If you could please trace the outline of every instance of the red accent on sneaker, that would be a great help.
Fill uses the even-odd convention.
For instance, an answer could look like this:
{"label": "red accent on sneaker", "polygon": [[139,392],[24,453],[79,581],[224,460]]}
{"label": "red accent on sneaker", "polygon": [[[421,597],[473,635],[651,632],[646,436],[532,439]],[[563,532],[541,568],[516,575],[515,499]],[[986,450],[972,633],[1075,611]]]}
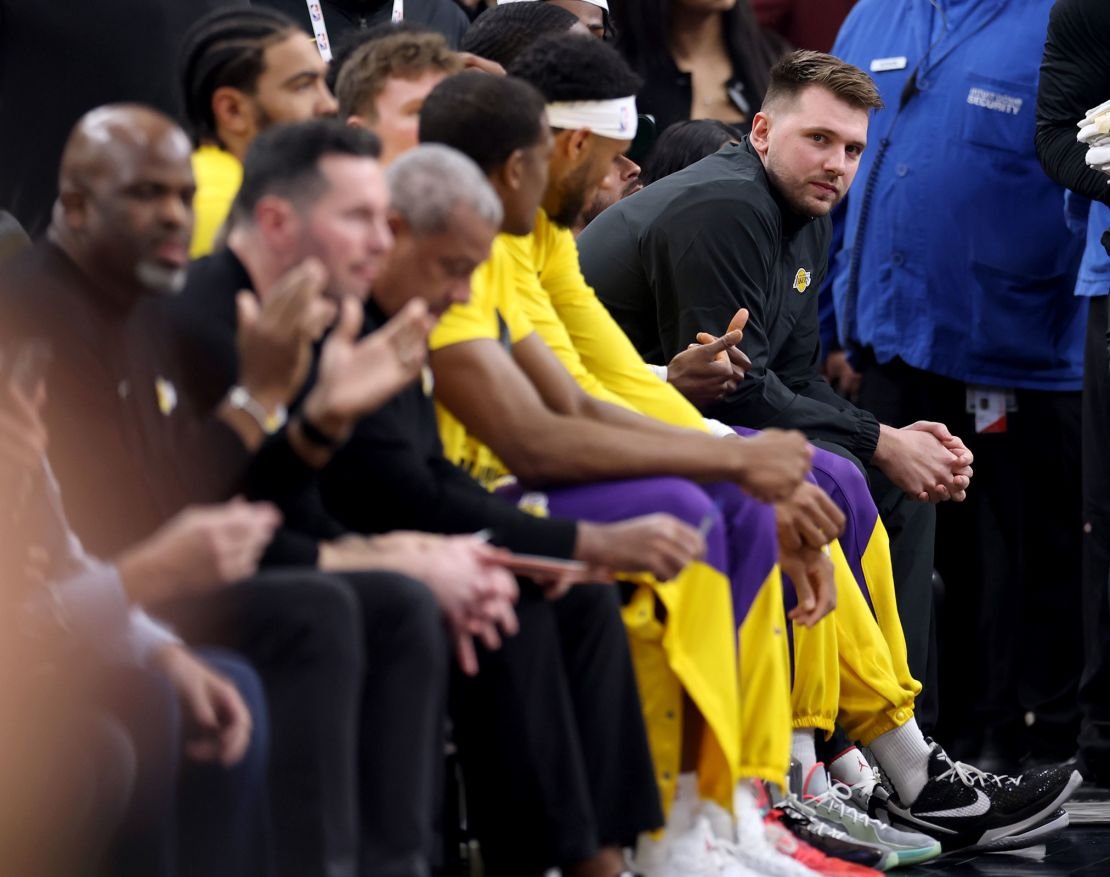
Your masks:
{"label": "red accent on sneaker", "polygon": [[765,782],[758,780],[752,780],[751,784],[757,808],[765,815],[772,808],[772,801]]}
{"label": "red accent on sneaker", "polygon": [[772,810],[765,819],[765,828],[768,838],[779,853],[826,877],[880,877],[881,872],[826,855],[820,851],[794,836],[780,820],[781,813],[777,810]]}

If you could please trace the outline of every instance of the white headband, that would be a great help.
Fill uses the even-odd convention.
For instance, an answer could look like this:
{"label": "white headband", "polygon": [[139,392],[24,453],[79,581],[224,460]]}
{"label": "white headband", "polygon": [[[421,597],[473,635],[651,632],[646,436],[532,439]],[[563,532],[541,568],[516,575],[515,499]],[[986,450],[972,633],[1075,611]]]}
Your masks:
{"label": "white headband", "polygon": [[550,127],[568,130],[588,129],[600,136],[618,140],[631,140],[636,136],[638,125],[637,109],[634,95],[629,97],[598,101],[584,101],[548,103],[546,109]]}
{"label": "white headband", "polygon": [[[585,0],[585,2],[590,3],[603,9],[604,11],[609,12],[609,9],[607,0]],[[509,3],[522,2],[528,2],[528,0],[498,0],[498,5],[504,5]]]}

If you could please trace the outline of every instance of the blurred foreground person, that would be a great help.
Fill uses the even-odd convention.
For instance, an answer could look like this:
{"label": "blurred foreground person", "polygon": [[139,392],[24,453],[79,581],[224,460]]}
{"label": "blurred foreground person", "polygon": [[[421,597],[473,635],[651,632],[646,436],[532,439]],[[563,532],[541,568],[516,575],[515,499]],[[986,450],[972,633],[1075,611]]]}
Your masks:
{"label": "blurred foreground person", "polygon": [[[193,192],[189,140],[168,118],[146,108],[116,104],[84,116],[68,142],[60,173],[62,192],[49,238],[16,259],[6,271],[0,297],[5,346],[31,337],[47,340],[55,353],[46,378],[51,391],[43,413],[52,438],[49,453],[75,532],[99,556],[116,557],[192,503],[224,501],[238,493],[279,499],[305,490],[332,452],[310,443],[298,415],[290,418],[285,409],[301,386],[320,318],[335,312],[311,285],[296,286],[269,308],[252,308],[246,299],[238,341],[241,381],[208,410],[189,397],[187,374],[194,364],[182,360],[163,298],[184,286]],[[295,559],[317,551],[284,526],[267,552],[288,558],[285,565],[213,591],[214,571],[195,570],[194,595],[158,603],[159,616],[171,621],[184,640],[229,645],[248,659],[263,679],[272,721],[271,795],[277,868],[284,875],[354,874],[359,853],[357,748],[364,687],[364,618],[349,578],[324,574]],[[304,405],[339,434],[415,377],[420,366],[385,336],[356,342],[350,329],[329,336],[324,364]],[[393,617],[379,619],[397,633],[394,658],[435,662],[445,649],[438,606],[417,582],[391,573],[379,592],[393,597]],[[434,704],[443,698],[431,684],[419,694]]]}
{"label": "blurred foreground person", "polygon": [[[44,456],[46,432],[39,418],[41,383],[31,399],[14,381],[6,385],[0,413],[0,490],[6,509],[2,554],[5,643],[23,662],[3,664],[6,719],[0,737],[0,769],[7,789],[27,789],[27,795],[7,795],[0,817],[0,859],[6,872],[37,874],[69,860],[72,867],[104,858],[113,875],[269,874],[267,785],[268,719],[260,681],[240,657],[207,649],[193,656],[169,630],[152,620],[141,607],[194,589],[196,573],[212,569],[217,585],[251,574],[278,521],[272,507],[242,503],[186,511],[148,539],[127,549],[110,565],[87,556],[65,520],[60,494]],[[20,826],[32,828],[22,838],[37,862],[26,861],[12,845]],[[59,842],[47,843],[41,832],[58,835]]]}

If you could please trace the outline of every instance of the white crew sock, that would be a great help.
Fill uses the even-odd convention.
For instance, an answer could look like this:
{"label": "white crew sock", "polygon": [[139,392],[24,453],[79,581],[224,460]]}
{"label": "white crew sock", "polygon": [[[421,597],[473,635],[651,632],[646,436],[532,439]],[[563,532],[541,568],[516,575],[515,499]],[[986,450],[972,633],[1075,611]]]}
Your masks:
{"label": "white crew sock", "polygon": [[874,740],[870,746],[880,766],[889,777],[895,788],[902,804],[907,806],[913,803],[928,780],[928,761],[931,751],[915,721],[912,717],[907,723],[884,734]]}
{"label": "white crew sock", "polygon": [[[801,764],[801,775],[803,783],[817,762],[815,747],[815,730],[811,728],[793,729],[791,751],[792,757]],[[795,791],[800,793],[800,789]]]}

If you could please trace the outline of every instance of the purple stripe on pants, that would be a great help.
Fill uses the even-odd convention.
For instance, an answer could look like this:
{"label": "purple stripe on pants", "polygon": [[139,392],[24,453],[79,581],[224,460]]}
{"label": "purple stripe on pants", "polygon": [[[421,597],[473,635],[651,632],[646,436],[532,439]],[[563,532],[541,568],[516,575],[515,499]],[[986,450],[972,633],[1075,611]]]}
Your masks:
{"label": "purple stripe on pants", "polygon": [[718,483],[704,486],[705,491],[713,498],[725,521],[728,537],[730,564],[728,575],[733,584],[734,613],[738,627],[744,620],[761,587],[777,561],[778,551],[777,532],[773,507],[755,500],[731,483]]}
{"label": "purple stripe on pants", "polygon": [[[599,523],[611,523],[653,513],[667,513],[698,529],[706,518],[713,523],[706,537],[707,551],[704,561],[730,580],[736,628],[741,623],[776,560],[777,548],[772,509],[748,497],[732,484],[716,484],[703,488],[681,478],[659,477],[560,487],[541,492],[546,496],[549,513],[555,516]],[[524,493],[517,485],[498,491],[516,502]]]}
{"label": "purple stripe on pants", "polygon": [[[834,453],[814,447],[813,468],[807,479],[822,488],[844,514],[846,521],[844,533],[839,540],[850,569],[869,607],[874,611],[871,598],[863,572],[862,559],[878,520],[878,511],[870,492],[866,477],[852,462]],[[787,611],[793,608],[796,603],[792,584],[785,590]],[[760,431],[742,427],[734,427],[737,434],[746,437],[758,435]]]}
{"label": "purple stripe on pants", "polygon": [[844,532],[839,540],[850,568],[870,609],[874,610],[862,566],[863,556],[874,532],[879,516],[865,476],[852,462],[834,453],[816,448],[813,461],[813,475],[817,483],[843,512],[846,520]]}

